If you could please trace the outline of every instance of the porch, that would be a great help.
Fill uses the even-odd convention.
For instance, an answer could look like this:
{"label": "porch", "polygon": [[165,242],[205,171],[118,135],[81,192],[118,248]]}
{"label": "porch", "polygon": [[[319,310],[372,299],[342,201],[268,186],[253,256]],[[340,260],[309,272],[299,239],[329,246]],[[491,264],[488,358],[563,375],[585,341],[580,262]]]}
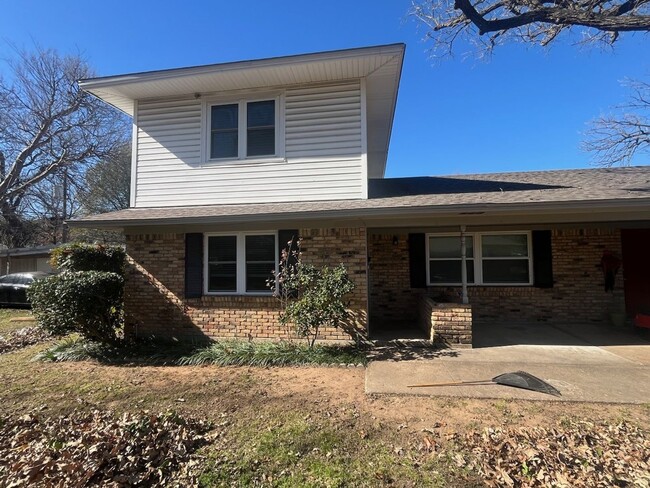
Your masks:
{"label": "porch", "polygon": [[[621,341],[621,325],[626,324],[630,330],[635,313],[650,311],[650,257],[645,250],[650,243],[650,230],[645,223],[628,229],[616,224],[604,225],[559,226],[548,228],[479,228],[481,236],[525,236],[527,247],[508,251],[509,242],[498,243],[508,256],[500,261],[497,275],[508,277],[504,269],[510,266],[517,272],[523,268],[521,283],[482,284],[475,276],[487,268],[480,261],[482,240],[475,238],[474,249],[464,261],[474,268],[468,273],[467,305],[462,304],[463,287],[453,283],[436,284],[432,276],[441,261],[430,257],[441,255],[431,251],[429,240],[438,235],[455,235],[448,229],[425,228],[411,229],[368,229],[369,332],[372,339],[381,340],[408,339],[427,340],[454,346],[483,346],[525,344],[571,344],[577,340],[575,335],[599,337],[601,344],[616,344]],[[447,241],[445,269],[439,273],[461,278],[460,244],[453,250]],[[484,254],[501,252],[497,249],[484,249]]]}

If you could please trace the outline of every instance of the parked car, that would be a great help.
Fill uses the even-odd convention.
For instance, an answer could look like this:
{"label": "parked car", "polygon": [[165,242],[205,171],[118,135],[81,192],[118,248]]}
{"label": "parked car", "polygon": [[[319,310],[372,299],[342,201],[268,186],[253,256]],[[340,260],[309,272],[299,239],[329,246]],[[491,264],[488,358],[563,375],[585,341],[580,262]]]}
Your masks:
{"label": "parked car", "polygon": [[0,306],[18,306],[22,307],[30,305],[27,296],[26,292],[33,282],[51,275],[50,273],[42,272],[26,272],[22,273],[16,273],[5,275],[0,277]]}

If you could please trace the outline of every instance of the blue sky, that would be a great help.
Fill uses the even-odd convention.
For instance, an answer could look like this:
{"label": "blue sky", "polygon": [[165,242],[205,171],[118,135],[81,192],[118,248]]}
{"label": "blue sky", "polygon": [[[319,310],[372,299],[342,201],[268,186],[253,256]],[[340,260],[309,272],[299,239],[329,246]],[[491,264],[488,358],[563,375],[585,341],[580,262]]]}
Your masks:
{"label": "blue sky", "polygon": [[[29,49],[34,43],[66,53],[81,52],[100,75],[107,75],[397,42],[407,43],[407,48],[386,176],[429,175],[589,167],[590,156],[578,148],[588,121],[625,100],[625,91],[619,84],[624,77],[639,78],[650,75],[649,37],[638,35],[625,37],[614,50],[574,47],[569,40],[547,50],[516,45],[500,48],[489,62],[455,58],[435,63],[428,57],[423,28],[407,16],[410,0],[331,0],[327,2],[209,1],[157,1],[145,0],[90,2],[30,0],[0,0],[3,15],[0,21],[0,59],[12,56],[11,44]],[[650,157],[638,158],[634,164],[650,164]]]}

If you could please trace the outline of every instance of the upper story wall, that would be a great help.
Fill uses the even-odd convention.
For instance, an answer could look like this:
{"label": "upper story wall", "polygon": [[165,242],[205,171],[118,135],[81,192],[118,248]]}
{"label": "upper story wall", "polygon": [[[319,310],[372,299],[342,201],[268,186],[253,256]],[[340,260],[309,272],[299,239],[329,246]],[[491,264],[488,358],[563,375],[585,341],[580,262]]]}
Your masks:
{"label": "upper story wall", "polygon": [[209,161],[206,155],[206,132],[208,102],[202,99],[187,98],[137,102],[134,120],[134,144],[135,164],[132,185],[132,206],[141,207],[252,203],[367,198],[367,162],[365,114],[365,84],[364,79],[325,85],[306,85],[277,91],[279,157],[255,160]]}

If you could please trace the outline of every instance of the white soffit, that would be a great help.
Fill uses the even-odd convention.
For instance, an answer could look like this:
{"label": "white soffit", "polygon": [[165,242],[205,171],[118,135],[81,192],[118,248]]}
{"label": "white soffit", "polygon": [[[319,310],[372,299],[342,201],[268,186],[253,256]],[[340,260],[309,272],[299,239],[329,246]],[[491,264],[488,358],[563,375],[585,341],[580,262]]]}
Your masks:
{"label": "white soffit", "polygon": [[381,179],[384,173],[405,47],[404,43],[387,45],[300,55],[137,73],[80,80],[79,84],[81,88],[132,116],[135,100],[170,97],[184,97],[199,94],[270,87],[329,82],[359,78],[367,78],[368,177]]}

